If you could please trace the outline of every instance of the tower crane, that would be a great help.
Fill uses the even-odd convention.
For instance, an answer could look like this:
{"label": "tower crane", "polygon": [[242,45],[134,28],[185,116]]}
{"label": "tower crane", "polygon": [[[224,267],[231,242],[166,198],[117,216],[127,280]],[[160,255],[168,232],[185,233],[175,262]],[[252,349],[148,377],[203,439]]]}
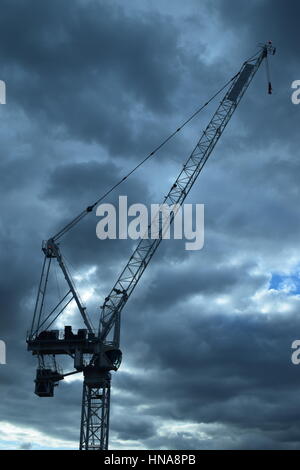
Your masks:
{"label": "tower crane", "polygon": [[[59,240],[66,232],[74,227],[84,216],[93,211],[96,203],[87,208],[55,235],[42,243],[44,258],[31,327],[27,337],[27,347],[38,360],[35,382],[35,393],[40,397],[53,397],[54,387],[68,375],[83,372],[82,411],[80,433],[80,450],[108,450],[111,376],[111,371],[116,371],[121,364],[122,354],[120,348],[120,325],[121,313],[123,309],[163,238],[163,230],[160,226],[157,238],[143,237],[138,244],[116,282],[105,299],[100,311],[98,328],[95,330],[83,305],[60,248]],[[251,82],[264,59],[270,54],[274,56],[275,48],[270,41],[261,45],[259,52],[244,62],[240,70],[231,80],[229,86],[209,123],[198,141],[164,200],[162,204],[175,205],[182,205]],[[57,262],[66,282],[66,292],[49,312],[45,307],[45,298],[47,291],[50,269]],[[58,317],[64,312],[71,302],[75,303],[85,326],[75,333],[70,326],[64,326],[63,332],[56,328]],[[74,370],[65,374],[57,363],[57,356],[70,356],[74,362]],[[169,218],[172,223],[174,217],[174,211]]]}

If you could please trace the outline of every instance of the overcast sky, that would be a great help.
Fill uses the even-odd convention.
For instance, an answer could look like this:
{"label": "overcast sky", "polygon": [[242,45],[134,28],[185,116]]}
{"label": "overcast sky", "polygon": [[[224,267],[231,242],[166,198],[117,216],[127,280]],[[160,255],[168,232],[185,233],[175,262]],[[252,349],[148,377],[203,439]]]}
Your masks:
{"label": "overcast sky", "polygon": [[[205,244],[201,251],[185,251],[184,241],[163,241],[123,312],[121,338],[123,364],[112,380],[110,449],[298,449],[300,444],[300,366],[291,364],[291,342],[300,338],[299,178],[300,174],[299,139],[300,106],[291,103],[291,83],[300,78],[299,57],[300,2],[277,0],[126,0],[0,0],[0,78],[7,83],[7,104],[1,106],[0,211],[0,296],[1,300],[0,337],[7,345],[7,365],[0,365],[0,448],[78,448],[82,377],[60,383],[54,398],[42,399],[33,394],[36,361],[26,349],[26,332],[30,325],[42,260],[41,243],[113,184],[148,153],[239,70],[242,62],[258,50],[258,44],[271,39],[278,49],[270,61],[273,94],[268,96],[265,65],[261,67],[186,202],[205,204]],[[80,291],[95,320],[98,307],[108,293],[134,247],[133,241],[100,241],[96,236],[97,217],[93,213],[63,239],[60,248],[67,254]],[[216,101],[106,201],[116,203],[118,195],[128,195],[130,202],[160,203],[217,106]],[[62,323],[78,325],[78,316],[70,314]]]}

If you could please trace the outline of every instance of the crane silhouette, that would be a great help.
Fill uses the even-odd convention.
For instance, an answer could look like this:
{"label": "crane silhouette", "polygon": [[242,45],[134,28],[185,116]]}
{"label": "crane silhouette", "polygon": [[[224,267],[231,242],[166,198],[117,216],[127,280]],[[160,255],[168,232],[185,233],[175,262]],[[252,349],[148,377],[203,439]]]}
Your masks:
{"label": "crane silhouette", "polygon": [[[108,448],[110,403],[111,371],[117,371],[121,363],[122,355],[120,348],[120,320],[122,311],[158,247],[163,237],[163,227],[159,226],[156,239],[151,238],[151,223],[148,228],[148,236],[141,239],[108,295],[105,299],[100,311],[98,329],[94,329],[67,267],[66,261],[61,252],[59,240],[80,221],[95,208],[99,201],[104,198],[141,165],[139,164],[92,205],[90,205],[55,235],[42,243],[44,258],[31,327],[27,337],[27,347],[38,360],[35,384],[35,393],[40,397],[53,397],[55,387],[64,377],[80,372],[84,372],[80,436],[80,450],[104,450]],[[163,204],[181,206],[189,193],[247,89],[264,59],[270,54],[275,54],[275,49],[270,41],[261,45],[258,52],[243,63],[239,72],[200,109],[205,106],[227,86],[227,90],[214,114],[165,198]],[[53,267],[53,261],[57,263],[63,274],[66,291],[53,308],[49,309],[45,306],[50,271]],[[85,326],[75,332],[70,325],[65,325],[63,331],[56,327],[58,318],[64,313],[72,301],[76,306]],[[57,356],[70,356],[74,362],[74,370],[65,374],[57,362]],[[141,163],[143,163],[184,126],[181,126]],[[174,218],[172,211],[170,218],[171,223]],[[196,113],[183,124],[191,120]]]}

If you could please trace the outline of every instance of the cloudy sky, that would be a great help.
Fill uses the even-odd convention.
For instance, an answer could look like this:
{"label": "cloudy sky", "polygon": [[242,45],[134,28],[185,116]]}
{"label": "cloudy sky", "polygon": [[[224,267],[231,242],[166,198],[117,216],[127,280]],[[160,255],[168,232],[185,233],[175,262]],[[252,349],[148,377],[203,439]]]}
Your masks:
{"label": "cloudy sky", "polygon": [[[0,448],[66,449],[78,447],[82,377],[60,383],[54,398],[42,399],[33,394],[36,361],[26,350],[25,336],[31,322],[34,300],[42,264],[41,242],[100,195],[146,155],[240,69],[241,63],[258,50],[258,44],[272,39],[278,50],[271,62],[273,95],[268,95],[265,66],[260,69],[186,202],[205,204],[205,244],[201,251],[185,251],[183,241],[163,242],[123,312],[121,338],[124,362],[112,379],[110,449],[298,449],[300,444],[300,367],[291,363],[291,342],[300,337],[299,173],[299,107],[291,103],[291,82],[300,78],[299,55],[300,2],[277,0],[151,0],[0,0],[0,78],[7,83],[7,105],[1,105],[0,212],[0,285],[1,297],[0,338],[7,343],[7,365],[0,365]],[[81,294],[94,318],[135,245],[132,241],[99,241],[96,236],[97,217],[93,213],[62,240],[61,247],[69,261]],[[130,202],[160,203],[218,104],[216,100],[179,135],[106,200],[115,203],[119,194],[128,195]],[[78,325],[78,318],[70,311],[65,323]]]}

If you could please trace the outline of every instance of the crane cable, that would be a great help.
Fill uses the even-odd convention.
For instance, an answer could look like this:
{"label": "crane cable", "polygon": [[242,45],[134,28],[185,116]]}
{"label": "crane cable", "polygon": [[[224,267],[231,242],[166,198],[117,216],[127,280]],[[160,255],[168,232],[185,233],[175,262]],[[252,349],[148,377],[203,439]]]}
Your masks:
{"label": "crane cable", "polygon": [[[135,172],[140,167],[148,160],[154,156],[158,151],[178,133],[191,121],[232,82],[235,80],[240,73],[240,71],[236,74],[221,87],[210,99],[199,108],[185,121],[174,131],[166,138],[150,153],[127,174],[109,189],[92,204],[90,205],[51,238],[54,241],[56,241],[64,235],[80,221],[84,217],[90,212],[92,212],[95,206],[97,205],[119,186]],[[251,60],[258,55],[258,52],[244,62],[244,64]]]}
{"label": "crane cable", "polygon": [[266,73],[268,85],[268,94],[272,94],[273,88],[272,90],[271,77],[269,63],[268,58],[268,54],[266,57]]}

